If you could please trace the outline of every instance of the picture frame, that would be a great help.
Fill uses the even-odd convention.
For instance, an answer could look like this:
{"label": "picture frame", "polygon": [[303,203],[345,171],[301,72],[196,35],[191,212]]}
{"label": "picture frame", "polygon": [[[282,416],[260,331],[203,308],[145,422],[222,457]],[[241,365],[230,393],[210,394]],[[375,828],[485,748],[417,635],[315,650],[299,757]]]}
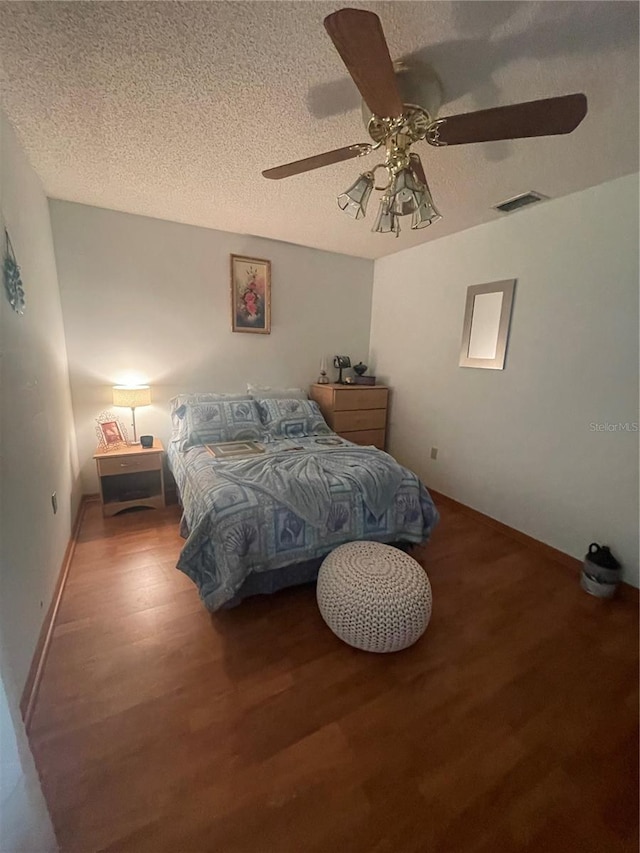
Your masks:
{"label": "picture frame", "polygon": [[129,443],[126,429],[120,420],[114,416],[111,412],[105,411],[100,414],[96,420],[96,432],[98,439],[100,450],[104,452],[120,449],[129,445]]}
{"label": "picture frame", "polygon": [[504,369],[516,279],[499,281],[487,284],[469,286],[467,291],[459,365],[465,367],[500,370]]}
{"label": "picture frame", "polygon": [[254,441],[250,440],[248,441],[237,441],[206,444],[205,446],[208,452],[215,457],[221,458],[242,457],[265,453],[265,447]]}
{"label": "picture frame", "polygon": [[238,332],[260,334],[270,334],[271,328],[271,262],[265,259],[253,258],[231,254],[230,259],[232,332]]}

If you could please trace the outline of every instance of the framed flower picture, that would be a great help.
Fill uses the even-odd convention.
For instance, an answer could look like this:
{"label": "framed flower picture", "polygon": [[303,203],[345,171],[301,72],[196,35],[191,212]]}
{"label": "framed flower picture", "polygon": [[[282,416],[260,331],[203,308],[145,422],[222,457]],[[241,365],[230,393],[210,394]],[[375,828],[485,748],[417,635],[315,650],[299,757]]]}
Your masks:
{"label": "framed flower picture", "polygon": [[231,297],[232,331],[266,334],[270,334],[271,318],[271,263],[267,260],[231,255]]}

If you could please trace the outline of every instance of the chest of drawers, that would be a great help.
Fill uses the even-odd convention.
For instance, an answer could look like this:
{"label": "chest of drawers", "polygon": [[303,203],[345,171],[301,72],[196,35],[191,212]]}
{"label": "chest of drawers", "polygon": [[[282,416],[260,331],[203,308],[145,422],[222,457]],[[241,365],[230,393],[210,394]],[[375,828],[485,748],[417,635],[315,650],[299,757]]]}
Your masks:
{"label": "chest of drawers", "polygon": [[364,386],[329,384],[325,385],[313,384],[309,392],[310,398],[317,402],[328,425],[341,436],[360,445],[373,445],[381,449],[385,448],[388,395],[388,388],[384,386]]}

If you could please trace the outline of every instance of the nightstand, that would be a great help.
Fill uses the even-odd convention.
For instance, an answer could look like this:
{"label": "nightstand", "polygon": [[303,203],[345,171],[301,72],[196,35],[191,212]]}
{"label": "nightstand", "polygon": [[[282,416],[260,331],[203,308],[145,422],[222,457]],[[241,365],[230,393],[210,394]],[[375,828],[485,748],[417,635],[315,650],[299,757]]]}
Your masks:
{"label": "nightstand", "polygon": [[155,439],[152,448],[146,449],[137,444],[110,451],[97,450],[93,457],[96,461],[103,515],[112,516],[126,509],[137,507],[162,508],[165,504],[163,464],[164,449],[160,440]]}
{"label": "nightstand", "polygon": [[357,444],[364,445],[373,445],[383,450],[385,446],[388,396],[388,388],[384,386],[360,386],[353,384],[312,384],[309,393],[310,398],[317,402],[325,419],[330,427],[341,436]]}

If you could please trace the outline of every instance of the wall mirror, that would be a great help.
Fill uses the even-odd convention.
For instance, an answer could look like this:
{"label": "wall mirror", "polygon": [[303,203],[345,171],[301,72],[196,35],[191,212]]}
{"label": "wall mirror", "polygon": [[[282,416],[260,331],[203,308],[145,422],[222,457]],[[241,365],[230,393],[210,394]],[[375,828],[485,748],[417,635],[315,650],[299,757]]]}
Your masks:
{"label": "wall mirror", "polygon": [[459,366],[490,369],[503,369],[507,344],[514,291],[516,280],[506,280],[488,284],[469,286],[467,292]]}

